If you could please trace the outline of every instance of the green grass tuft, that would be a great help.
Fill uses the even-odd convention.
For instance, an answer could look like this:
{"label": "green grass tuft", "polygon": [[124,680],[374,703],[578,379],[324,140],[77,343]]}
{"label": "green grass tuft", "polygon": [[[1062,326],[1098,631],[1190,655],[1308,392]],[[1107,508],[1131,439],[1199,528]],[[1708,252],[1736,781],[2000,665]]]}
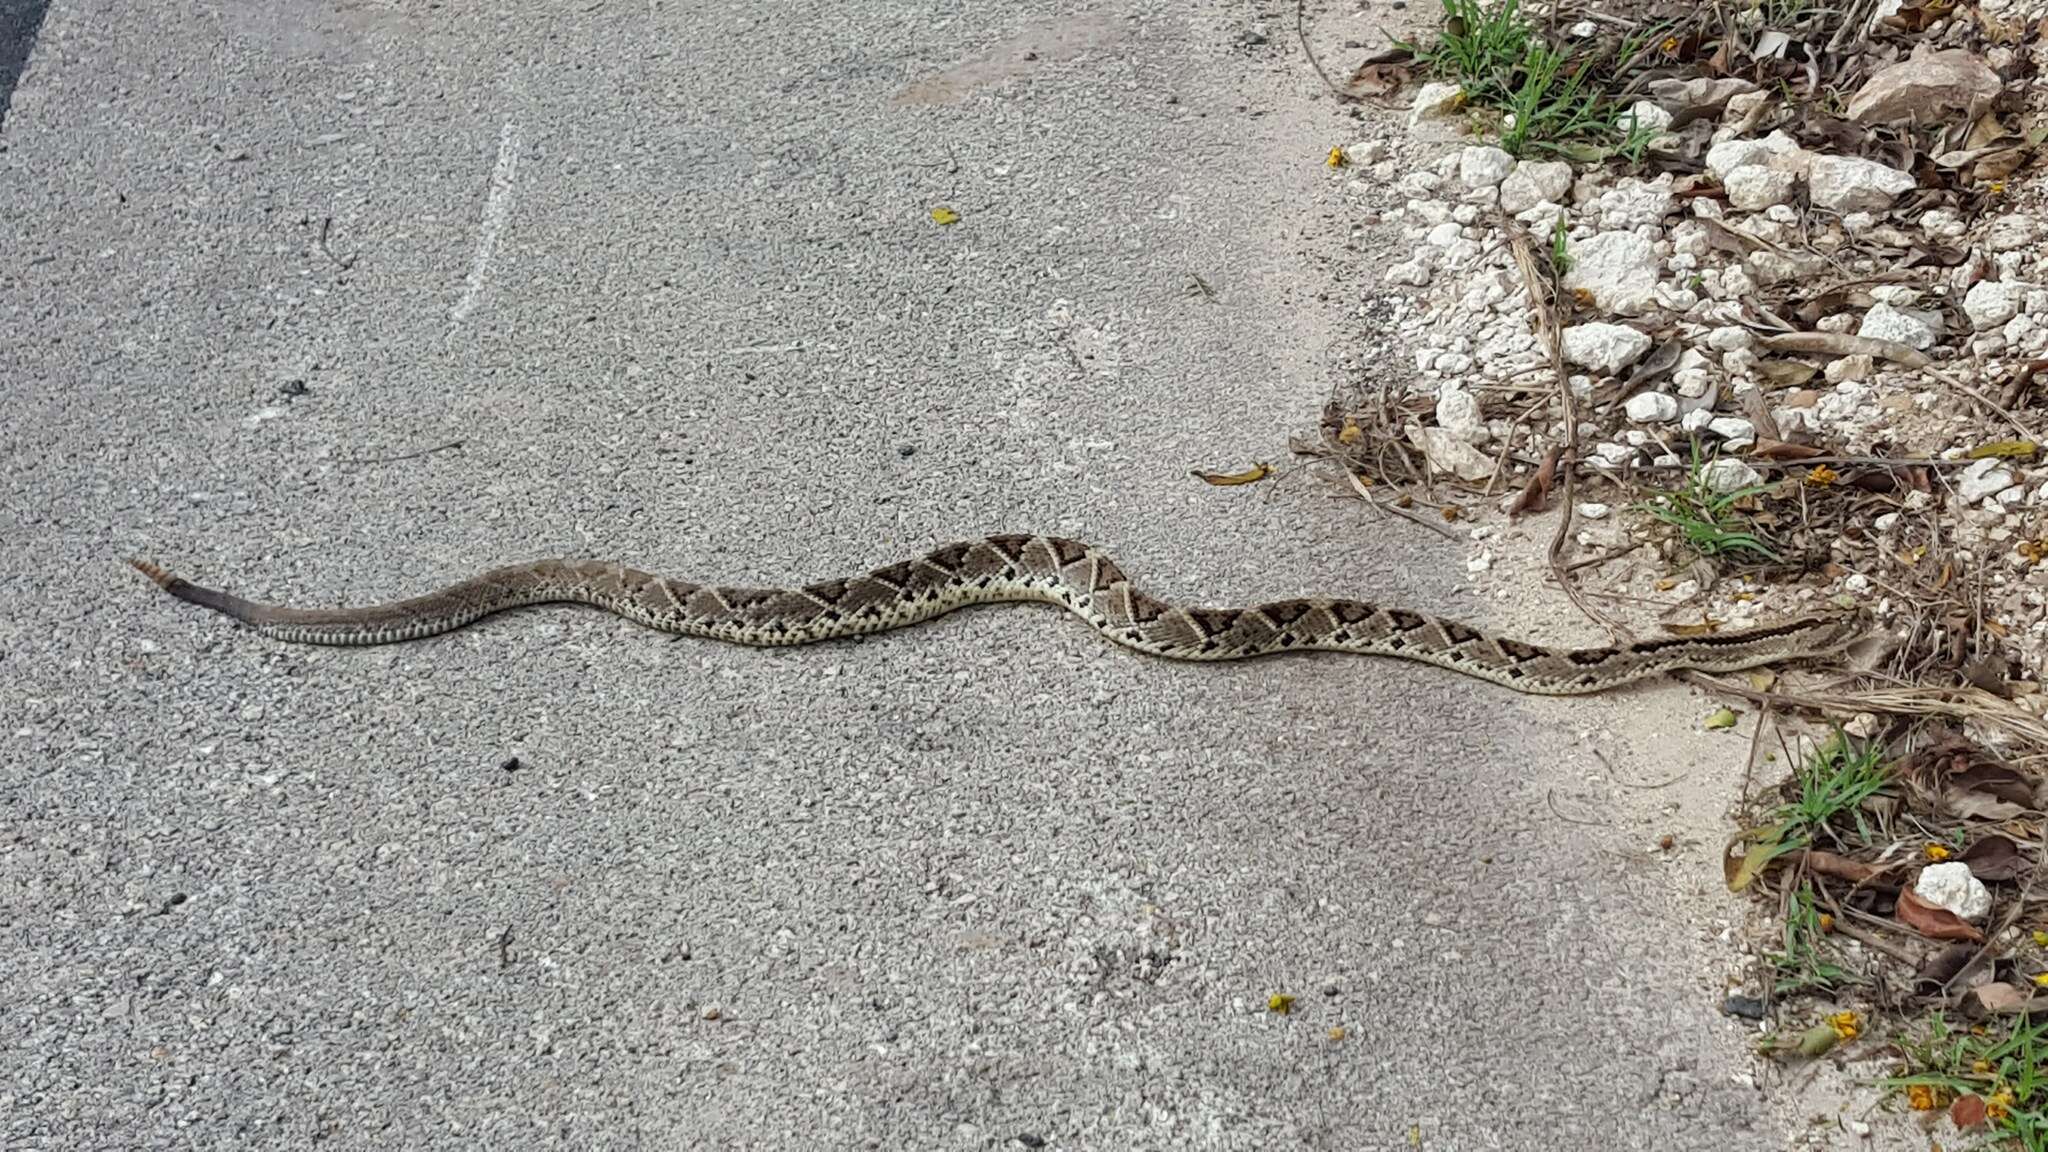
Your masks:
{"label": "green grass tuft", "polygon": [[1747,554],[1758,559],[1776,562],[1781,558],[1735,506],[1767,490],[1764,486],[1752,486],[1725,493],[1717,492],[1705,482],[1702,463],[1696,459],[1684,486],[1637,505],[1637,509],[1677,529],[1688,548],[1701,557]]}
{"label": "green grass tuft", "polygon": [[2031,1152],[2048,1152],[2048,1016],[1993,1017],[1974,1027],[1957,1030],[1939,1015],[1931,1022],[1925,1039],[1901,1044],[1910,1072],[1882,1081],[1884,1087],[1924,1106],[1946,1107],[1957,1098],[1971,1094],[1986,1102],[1986,1124],[2003,1146]]}
{"label": "green grass tuft", "polygon": [[[1617,111],[1591,59],[1574,59],[1571,49],[1547,42],[1520,9],[1519,0],[1504,0],[1490,8],[1479,0],[1443,0],[1444,18],[1438,41],[1426,47],[1398,41],[1432,75],[1458,83],[1472,106],[1501,112],[1500,147],[1519,157],[1530,151],[1547,151],[1584,159],[1607,151],[1618,131]],[[1654,132],[1634,144],[1639,159]],[[1633,134],[1611,150],[1619,152],[1634,139]]]}

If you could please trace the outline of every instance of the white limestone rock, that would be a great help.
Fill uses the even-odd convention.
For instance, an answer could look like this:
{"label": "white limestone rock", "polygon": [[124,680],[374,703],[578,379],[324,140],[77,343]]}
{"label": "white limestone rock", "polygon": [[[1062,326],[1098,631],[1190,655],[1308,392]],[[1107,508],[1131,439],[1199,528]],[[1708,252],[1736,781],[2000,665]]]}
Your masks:
{"label": "white limestone rock", "polygon": [[1553,161],[1523,161],[1500,183],[1500,205],[1502,210],[1512,215],[1517,215],[1545,202],[1554,204],[1562,201],[1570,190],[1573,182],[1573,172],[1569,163]]}
{"label": "white limestone rock", "polygon": [[1468,190],[1497,188],[1515,168],[1516,162],[1513,156],[1504,150],[1491,146],[1467,146],[1459,155],[1458,174],[1461,184]]}
{"label": "white limestone rock", "polygon": [[1985,885],[1973,875],[1967,863],[1959,860],[1926,865],[1914,883],[1914,893],[1928,903],[1947,910],[1965,921],[1977,921],[1988,915],[1992,906],[1992,897]]}
{"label": "white limestone rock", "polygon": [[1712,491],[1723,494],[1734,492],[1761,483],[1761,476],[1756,470],[1741,460],[1727,457],[1722,457],[1711,461],[1701,469],[1701,480]]}
{"label": "white limestone rock", "polygon": [[1667,423],[1677,418],[1679,412],[1677,399],[1667,394],[1656,392],[1643,392],[1629,398],[1624,405],[1624,412],[1630,420],[1640,423]]}
{"label": "white limestone rock", "polygon": [[1723,185],[1731,207],[1748,211],[1759,211],[1791,201],[1797,178],[1794,174],[1761,164],[1745,164],[1730,171],[1724,179]]}
{"label": "white limestone rock", "polygon": [[1816,207],[1843,213],[1885,211],[1902,194],[1917,186],[1917,180],[1910,174],[1877,162],[1857,157],[1827,155],[1814,157],[1809,172],[1810,197]]}
{"label": "white limestone rock", "polygon": [[1631,232],[1602,232],[1580,241],[1569,241],[1567,248],[1571,265],[1562,282],[1567,290],[1588,292],[1597,307],[1614,315],[1637,315],[1650,310],[1662,268],[1652,240]]}
{"label": "white limestone rock", "polygon": [[1963,302],[1963,309],[1974,330],[1981,331],[2001,328],[2021,312],[2026,302],[2027,291],[2024,285],[2000,281],[1980,281],[1970,288]]}
{"label": "white limestone rock", "polygon": [[1653,342],[1648,334],[1630,326],[1597,322],[1574,325],[1564,328],[1561,335],[1562,353],[1567,362],[1610,375],[1633,363],[1649,350]]}
{"label": "white limestone rock", "polygon": [[1901,308],[1881,302],[1872,306],[1865,314],[1857,332],[1860,336],[1899,342],[1918,350],[1927,350],[1938,341],[1942,328],[1941,316],[1937,313]]}

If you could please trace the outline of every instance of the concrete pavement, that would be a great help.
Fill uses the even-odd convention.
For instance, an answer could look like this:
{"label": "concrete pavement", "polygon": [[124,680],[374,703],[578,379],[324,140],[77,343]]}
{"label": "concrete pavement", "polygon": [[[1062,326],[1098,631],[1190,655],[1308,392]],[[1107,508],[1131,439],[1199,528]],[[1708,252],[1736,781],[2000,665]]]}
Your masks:
{"label": "concrete pavement", "polygon": [[1047,609],[985,609],[857,644],[768,653],[671,640],[586,611],[535,610],[421,644],[353,652],[279,646],[160,595],[119,564],[130,553],[247,595],[326,604],[399,596],[527,555],[604,555],[693,580],[786,582],[864,569],[966,534],[1053,530],[1106,545],[1157,594],[1220,603],[1321,590],[1469,613],[1458,549],[1294,480],[1218,490],[1186,473],[1282,457],[1287,436],[1310,427],[1357,336],[1341,206],[1318,158],[1350,128],[1288,51],[1284,20],[1209,4],[697,5],[299,6],[55,1],[13,99],[0,166],[6,331],[0,699],[10,700],[0,772],[0,972],[11,1041],[0,1054],[0,1143],[13,1147],[1507,1148],[1774,1148],[1701,970],[1707,955],[1661,891],[1614,868],[1615,836],[1557,819],[1545,798],[1591,765],[1572,738],[1600,708],[1670,708],[1670,692],[1611,706],[1529,701],[1428,668],[1321,657],[1199,669],[1132,657]]}

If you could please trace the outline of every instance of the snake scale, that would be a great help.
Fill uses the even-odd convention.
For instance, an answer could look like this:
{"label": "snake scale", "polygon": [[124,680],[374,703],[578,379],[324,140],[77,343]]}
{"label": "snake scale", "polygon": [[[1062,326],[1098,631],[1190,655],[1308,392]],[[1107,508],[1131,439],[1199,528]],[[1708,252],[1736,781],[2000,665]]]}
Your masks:
{"label": "snake scale", "polygon": [[789,646],[880,632],[922,622],[976,603],[1035,601],[1059,605],[1079,616],[1111,641],[1151,656],[1188,661],[1226,661],[1308,649],[1417,660],[1533,695],[1592,694],[1682,669],[1725,672],[1835,653],[1855,641],[1859,626],[1853,618],[1810,617],[1742,632],[1653,639],[1616,647],[1561,649],[1533,645],[1430,614],[1353,599],[1295,598],[1240,608],[1186,607],[1138,591],[1111,556],[1087,544],[1054,536],[1014,534],[958,542],[858,576],[784,588],[745,588],[690,584],[607,562],[557,558],[501,567],[414,599],[358,608],[304,609],[261,604],[183,580],[144,560],[128,561],[174,597],[223,613],[281,641],[348,647],[403,642],[458,629],[497,612],[536,604],[570,602],[596,606],[650,628],[752,646]]}

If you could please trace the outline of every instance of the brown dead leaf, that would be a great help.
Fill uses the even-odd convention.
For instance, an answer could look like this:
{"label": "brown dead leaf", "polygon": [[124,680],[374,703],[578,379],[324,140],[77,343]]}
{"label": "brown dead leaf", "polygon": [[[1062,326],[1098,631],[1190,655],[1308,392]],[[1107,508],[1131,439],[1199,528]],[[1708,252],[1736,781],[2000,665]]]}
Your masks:
{"label": "brown dead leaf", "polygon": [[1814,446],[1779,440],[1758,438],[1749,453],[1752,458],[1775,461],[1792,461],[1808,459],[1826,454],[1824,450]]}
{"label": "brown dead leaf", "polygon": [[1811,871],[1861,884],[1881,875],[1886,869],[1826,851],[1808,849],[1795,855],[1795,862],[1803,862]]}
{"label": "brown dead leaf", "polygon": [[1977,954],[1976,946],[1966,941],[1959,941],[1945,946],[1928,955],[1915,972],[1916,985],[1939,987],[1945,985],[1964,969]]}
{"label": "brown dead leaf", "polygon": [[1262,480],[1273,474],[1273,469],[1269,464],[1261,462],[1246,470],[1234,473],[1205,472],[1197,470],[1190,473],[1194,477],[1212,485],[1223,486],[1233,486],[1254,483]]}
{"label": "brown dead leaf", "polygon": [[1975,986],[1970,990],[1979,1006],[1988,1011],[1998,1013],[2012,1012],[2028,1004],[2032,997],[2030,990],[2008,983],[1994,981]]}
{"label": "brown dead leaf", "polygon": [[1345,85],[1345,91],[1352,96],[1365,97],[1375,97],[1388,95],[1398,90],[1412,79],[1413,69],[1403,64],[1383,62],[1369,62],[1359,66],[1352,74]]}
{"label": "brown dead leaf", "polygon": [[1969,866],[1971,871],[1979,880],[1990,882],[2015,880],[2026,869],[2026,863],[2016,842],[2004,836],[1993,834],[1973,842],[1958,858]]}
{"label": "brown dead leaf", "polygon": [[1947,779],[1951,787],[1983,793],[2014,805],[2029,806],[2034,802],[2034,786],[2028,778],[2016,770],[2003,764],[1994,762],[1980,762],[1958,771],[1951,771]]}
{"label": "brown dead leaf", "polygon": [[1982,1097],[1974,1094],[1966,1094],[1957,1097],[1952,1103],[1949,1110],[1950,1119],[1958,1129],[1968,1130],[1984,1123],[1987,1115],[1987,1106]]}
{"label": "brown dead leaf", "polygon": [[1930,357],[1904,343],[1843,333],[1817,332],[1785,332],[1757,338],[1758,345],[1772,351],[1826,354],[1838,357],[1861,354],[1886,359],[1909,368],[1925,368],[1933,362]]}
{"label": "brown dead leaf", "polygon": [[2004,180],[2020,167],[2026,158],[2028,150],[2019,146],[1994,151],[1982,157],[1972,166],[1969,177],[1972,183],[1990,183]]}
{"label": "brown dead leaf", "polygon": [[1511,517],[1534,511],[1541,511],[1548,503],[1562,449],[1553,446],[1547,453],[1541,465],[1506,510]]}
{"label": "brown dead leaf", "polygon": [[1710,619],[1704,619],[1696,623],[1677,623],[1664,625],[1665,631],[1675,636],[1686,637],[1697,637],[1711,635],[1717,632],[1722,625],[1721,621]]}
{"label": "brown dead leaf", "polygon": [[1981,932],[1949,911],[1922,900],[1911,888],[1907,887],[1900,890],[1895,913],[1897,920],[1906,927],[1929,939],[1982,941],[1983,937]]}
{"label": "brown dead leaf", "polygon": [[1804,384],[1818,373],[1818,368],[1801,361],[1772,359],[1757,362],[1756,369],[1772,387],[1794,388]]}

